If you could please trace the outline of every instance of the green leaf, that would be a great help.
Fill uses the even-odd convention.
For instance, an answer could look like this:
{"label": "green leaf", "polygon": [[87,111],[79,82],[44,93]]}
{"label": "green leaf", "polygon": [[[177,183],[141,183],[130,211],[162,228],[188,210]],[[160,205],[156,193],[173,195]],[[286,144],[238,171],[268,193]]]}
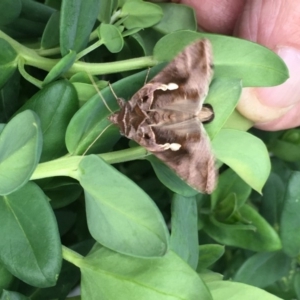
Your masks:
{"label": "green leaf", "polygon": [[101,23],[99,31],[100,37],[103,43],[111,53],[117,53],[121,51],[124,45],[124,41],[122,35],[117,27],[113,25],[109,24]]}
{"label": "green leaf", "polygon": [[172,170],[165,164],[157,158],[154,156],[147,156],[146,158],[151,164],[155,172],[158,179],[167,187],[174,192],[185,197],[190,197],[200,193],[191,187],[184,181]]}
{"label": "green leaf", "polygon": [[222,222],[227,223],[231,223],[236,221],[236,214],[238,218],[239,217],[240,217],[238,213],[237,198],[235,193],[230,193],[221,201],[219,201],[217,206],[215,207],[214,212],[214,218],[219,221]]}
{"label": "green leaf", "polygon": [[137,27],[139,28],[137,28],[133,28],[122,32],[122,36],[123,38],[128,36],[132,36],[137,39],[138,39],[139,36],[134,34],[142,30],[142,28]]}
{"label": "green leaf", "polygon": [[211,42],[213,47],[215,72],[215,78],[220,77],[242,79],[243,87],[252,86],[272,86],[280,84],[287,80],[289,75],[288,70],[281,58],[272,51],[260,45],[244,40],[231,37],[212,34],[197,33],[192,31],[185,30],[171,33],[159,40],[155,46],[153,54],[155,59],[159,61],[166,61],[170,60],[186,46],[196,40],[203,38],[208,38]]}
{"label": "green leaf", "polygon": [[[18,40],[25,39],[36,38],[40,38],[44,30],[46,24],[42,22],[33,21],[29,19],[26,19],[22,17],[23,18],[18,18],[14,21],[8,25],[1,26],[1,30],[7,34],[11,37]],[[24,0],[21,1],[28,2],[37,3],[36,1]]]}
{"label": "green leaf", "polygon": [[152,26],[160,21],[163,15],[162,9],[157,5],[152,3],[141,1],[126,1],[121,10],[119,18],[125,18],[123,23],[126,28],[130,29],[138,27],[143,28],[151,27]]}
{"label": "green leaf", "polygon": [[3,86],[9,79],[14,73],[17,67],[17,53],[7,41],[1,38],[0,39],[0,50],[1,48],[0,55],[0,90]]}
{"label": "green leaf", "polygon": [[265,219],[273,226],[277,226],[280,222],[280,219],[283,208],[284,196],[286,188],[281,178],[275,173],[271,172],[271,173],[263,189],[262,196],[260,204],[260,212]]}
{"label": "green leaf", "polygon": [[300,239],[299,235],[300,223],[300,204],[299,200],[300,190],[299,184],[300,176],[300,171],[293,171],[291,175],[287,184],[284,200],[281,217],[280,228],[280,235],[282,240],[283,246],[283,251],[288,255],[292,257],[297,257],[300,252]]}
{"label": "green leaf", "polygon": [[122,255],[111,251],[102,247],[86,257],[81,263],[82,280],[81,287],[83,299],[99,299],[104,297],[115,300],[124,299],[135,299],[176,300],[180,299],[191,300],[212,300],[210,293],[198,275],[184,262],[175,254],[170,250],[165,256],[157,258],[140,258]]}
{"label": "green leaf", "polygon": [[68,71],[75,61],[76,59],[76,53],[75,51],[71,51],[62,58],[59,61],[50,71],[45,78],[43,82],[43,86],[45,86],[58,78]]}
{"label": "green leaf", "polygon": [[242,88],[240,80],[220,78],[215,78],[212,82],[210,86],[208,95],[204,102],[210,104],[213,108],[215,117],[213,121],[205,125],[205,130],[209,135],[212,140],[215,137],[224,125],[234,110],[239,100]]}
{"label": "green leaf", "polygon": [[[238,224],[230,225],[223,223],[218,222],[210,217],[210,220],[205,220],[205,224],[204,231],[219,243],[231,246],[234,246],[254,251],[260,252],[275,251],[281,249],[281,242],[278,235],[274,229],[257,213],[255,209],[248,205],[243,205],[239,210],[240,214],[242,215],[245,220],[248,220],[252,226],[248,228],[251,230],[245,230],[245,224],[243,227]],[[253,226],[254,226],[256,230],[252,230]]]}
{"label": "green leaf", "polygon": [[252,286],[247,285],[230,281],[215,281],[213,282],[208,282],[207,285],[212,295],[214,300],[225,300],[223,299],[230,300],[251,300],[255,299],[260,300],[283,300],[265,291]]}
{"label": "green leaf", "polygon": [[[197,31],[197,23],[195,13],[193,9],[189,6],[179,4],[171,3],[158,3],[162,10],[163,16],[159,23],[153,26],[154,29],[164,34],[167,34],[175,31],[184,30],[190,30]],[[177,21],[180,20],[180,22]]]}
{"label": "green leaf", "polygon": [[197,269],[198,274],[202,280],[206,283],[213,281],[219,281],[223,279],[223,275],[212,271],[207,269],[201,269],[198,271]]}
{"label": "green leaf", "polygon": [[98,80],[97,77],[93,77],[93,82],[91,82],[91,79],[87,72],[78,72],[72,76],[68,81],[72,83],[76,90],[78,95],[79,102],[85,103],[91,98],[98,93],[97,92],[96,86],[99,90],[101,90],[108,86],[108,81],[102,80]]}
{"label": "green leaf", "polygon": [[[93,85],[89,83],[90,84],[78,82],[73,82],[71,81],[73,85],[76,90],[78,97],[79,102],[82,103],[86,103],[87,101],[88,100],[97,94],[97,91]],[[100,81],[97,85],[99,89],[101,89],[105,88],[108,84],[106,81]]]}
{"label": "green leaf", "polygon": [[151,27],[139,31],[139,32],[132,36],[139,39],[143,41],[143,43],[145,51],[145,55],[151,55],[152,57],[153,51],[153,50],[156,44],[163,36],[161,33],[155,30]]}
{"label": "green leaf", "polygon": [[12,284],[15,278],[14,277],[4,266],[1,262],[0,265],[0,288],[1,290],[9,288]]}
{"label": "green leaf", "polygon": [[198,262],[198,257],[199,253],[198,248],[198,240],[197,217],[197,206],[195,197],[187,198],[180,195],[175,194],[172,201],[172,208],[171,231],[170,248],[185,261],[195,270]]}
{"label": "green leaf", "polygon": [[15,191],[24,185],[29,180],[39,161],[42,149],[42,134],[39,120],[37,116],[34,112],[27,110],[15,116],[5,127],[0,136],[0,180],[1,184],[0,189],[0,195],[6,195]]}
{"label": "green leaf", "polygon": [[206,244],[204,245],[200,245],[199,248],[199,258],[197,268],[197,270],[207,268],[214,264],[224,253],[225,251],[225,246],[221,245],[213,244]]}
{"label": "green leaf", "polygon": [[0,1],[0,26],[8,24],[12,22],[16,19],[17,19],[21,12],[22,7],[22,3],[21,0],[16,0],[12,1],[8,0],[4,0]]}
{"label": "green leaf", "polygon": [[20,293],[11,291],[3,290],[3,292],[2,292],[0,300],[28,300],[30,299],[21,294]]}
{"label": "green leaf", "polygon": [[116,251],[133,255],[144,256],[159,256],[164,254],[168,246],[169,235],[163,218],[158,209],[151,199],[139,188],[132,181],[96,156],[92,155],[83,158],[79,166],[79,170],[78,179],[85,191],[87,218],[89,229],[91,234],[98,242],[107,247]]}
{"label": "green leaf", "polygon": [[246,260],[236,273],[233,280],[262,288],[264,288],[274,283],[281,278],[289,275],[290,268],[291,264],[291,259],[287,257],[284,253],[280,252],[272,252],[268,253],[258,253],[252,256]]}
{"label": "green leaf", "polygon": [[21,100],[19,96],[20,86],[20,75],[18,71],[15,71],[15,72],[9,79],[0,91],[0,122],[5,122],[6,124],[15,112],[22,104],[22,98]]}
{"label": "green leaf", "polygon": [[88,42],[90,34],[96,21],[100,6],[100,0],[75,0],[71,1],[63,0],[61,10],[60,35],[60,39],[61,53],[64,57],[70,50],[74,50],[77,53],[84,49]]}
{"label": "green leaf", "polygon": [[116,3],[117,2],[119,2],[115,0],[108,0],[104,1],[100,1],[100,6],[98,18],[99,20],[102,24],[104,23],[109,24],[111,19],[111,15],[114,9],[115,9]]}
{"label": "green leaf", "polygon": [[234,193],[236,196],[238,207],[242,206],[246,201],[250,195],[251,191],[251,187],[247,184],[231,169],[228,169],[219,176],[218,183],[216,190],[212,193],[211,204],[213,210],[217,204],[226,198],[230,194]]}
{"label": "green leaf", "polygon": [[300,296],[300,273],[298,270],[294,276],[294,289],[296,293],[297,298],[299,298]]}
{"label": "green leaf", "polygon": [[[80,279],[80,269],[73,264],[70,263],[65,260],[63,260],[62,266],[60,272],[57,282],[55,286],[41,289],[34,290],[34,296],[31,296],[31,300],[46,299],[68,299],[67,296],[70,297],[70,293],[74,290],[74,286],[77,286]],[[75,251],[83,255],[87,255],[93,245],[96,241],[89,239],[78,243],[71,247],[71,250]]]}
{"label": "green leaf", "polygon": [[26,0],[22,0],[22,17],[29,20],[36,22],[40,22],[44,24],[48,22],[49,19],[55,10],[51,7],[42,3],[36,2],[37,1]]}
{"label": "green leaf", "polygon": [[55,177],[48,181],[47,179],[47,184],[40,185],[42,188],[46,195],[51,201],[50,203],[53,209],[61,208],[66,206],[78,199],[82,192],[82,189],[78,182],[71,178],[65,177]]}
{"label": "green leaf", "polygon": [[21,109],[21,111],[28,109],[34,110],[39,116],[44,139],[43,144],[43,149],[41,159],[41,161],[47,161],[59,157],[67,152],[65,144],[65,135],[67,127],[71,119],[78,108],[77,94],[72,84],[65,80],[61,80],[49,84],[37,93],[30,99],[26,103]]}
{"label": "green leaf", "polygon": [[229,166],[232,169],[249,185],[255,190],[260,193],[270,173],[270,159],[265,144],[259,139],[249,133],[236,130],[226,129],[222,129],[218,135],[214,139],[212,143],[215,154],[218,159]]}
{"label": "green leaf", "polygon": [[46,197],[40,188],[32,182],[30,182],[17,191],[7,196],[1,197],[0,202],[0,218],[1,222],[0,231],[0,236],[2,243],[0,250],[0,258],[2,262],[12,274],[28,284],[39,287],[45,287],[55,285],[62,261],[60,239],[54,214]]}
{"label": "green leaf", "polygon": [[60,12],[56,10],[51,16],[44,30],[41,40],[41,47],[44,49],[49,49],[59,45],[59,32],[60,16]]}
{"label": "green leaf", "polygon": [[269,150],[275,155],[281,159],[290,162],[300,161],[300,130],[298,129],[290,129],[285,132],[281,137],[270,142],[268,146]]}

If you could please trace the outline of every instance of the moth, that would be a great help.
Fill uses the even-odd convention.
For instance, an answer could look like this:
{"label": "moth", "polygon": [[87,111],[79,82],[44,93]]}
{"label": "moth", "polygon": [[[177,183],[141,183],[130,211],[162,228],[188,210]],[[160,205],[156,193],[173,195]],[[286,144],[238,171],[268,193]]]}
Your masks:
{"label": "moth", "polygon": [[215,165],[215,159],[211,149],[210,142],[202,123],[210,121],[215,117],[212,107],[208,105],[202,105],[208,92],[213,73],[212,56],[212,48],[210,42],[206,39],[201,39],[189,45],[180,53],[159,73],[139,90],[133,96],[128,102],[121,98],[117,98],[120,110],[109,117],[110,121],[118,126],[122,135],[137,142],[161,160],[191,186],[202,193],[210,193],[215,189],[217,175]]}

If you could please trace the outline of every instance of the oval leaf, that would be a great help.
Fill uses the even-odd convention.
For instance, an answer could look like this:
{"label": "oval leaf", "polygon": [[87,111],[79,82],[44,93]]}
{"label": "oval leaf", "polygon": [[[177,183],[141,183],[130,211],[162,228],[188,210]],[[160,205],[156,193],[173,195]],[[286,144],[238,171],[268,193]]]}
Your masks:
{"label": "oval leaf", "polygon": [[249,185],[258,192],[261,193],[262,188],[269,176],[271,167],[267,149],[264,143],[256,137],[246,132],[229,129],[222,129],[218,135],[214,139],[212,143],[214,151],[218,159],[229,166],[232,169]]}
{"label": "oval leaf", "polygon": [[198,263],[197,270],[201,269],[205,269],[211,266],[212,265],[224,254],[225,250],[225,246],[216,244],[205,244],[199,246],[199,259]]}
{"label": "oval leaf", "polygon": [[1,38],[0,39],[0,50],[1,48],[0,55],[0,88],[4,87],[3,86],[7,81],[13,74],[17,67],[17,62],[16,57],[17,59],[17,53],[7,41]]}
{"label": "oval leaf", "polygon": [[21,0],[16,0],[12,1],[8,0],[3,0],[1,1],[0,2],[0,24],[1,26],[4,25],[11,23],[20,15],[22,7],[22,3]]}
{"label": "oval leaf", "polygon": [[122,36],[120,32],[116,26],[109,24],[102,23],[100,26],[100,37],[103,43],[111,53],[116,53],[121,51],[123,47],[124,43],[123,37]]}
{"label": "oval leaf", "polygon": [[151,164],[155,172],[158,179],[167,187],[174,192],[178,194],[186,197],[190,197],[200,193],[191,187],[184,181],[172,170],[165,164],[157,158],[154,156],[147,156],[146,158]]}
{"label": "oval leaf", "polygon": [[60,34],[60,43],[61,53],[64,57],[70,50],[74,50],[77,53],[84,49],[88,42],[90,34],[97,19],[97,16],[99,12],[100,4],[100,0],[74,0],[70,1],[63,1],[61,9]]}
{"label": "oval leaf", "polygon": [[176,31],[181,30],[192,30],[197,31],[197,23],[194,9],[192,7],[184,5],[180,5],[176,3],[157,3],[161,8],[163,12],[163,17],[158,24],[152,27],[161,33],[166,34]]}
{"label": "oval leaf", "polygon": [[212,141],[229,118],[234,110],[239,100],[242,89],[241,81],[236,79],[217,78],[212,81],[209,88],[209,92],[204,102],[210,104],[213,108],[214,113],[214,117],[213,121],[205,125],[205,129],[209,136]]}
{"label": "oval leaf", "polygon": [[72,84],[65,80],[60,80],[48,85],[37,93],[22,107],[20,111],[30,109],[36,112],[40,119],[44,139],[43,142],[43,149],[41,157],[41,161],[47,161],[61,156],[67,153],[65,142],[65,135],[67,127],[71,119],[78,108],[78,101],[76,91]]}
{"label": "oval leaf", "polygon": [[79,166],[79,172],[78,179],[85,191],[87,218],[89,229],[92,236],[101,244],[116,251],[133,255],[146,256],[159,256],[164,254],[168,246],[168,232],[163,218],[159,210],[149,196],[125,176],[106,163],[98,157],[94,155],[90,155],[82,160]]}
{"label": "oval leaf", "polygon": [[0,136],[0,195],[6,195],[15,191],[25,184],[29,180],[39,161],[42,149],[42,133],[38,116],[34,112],[27,110],[15,116],[5,127]]}
{"label": "oval leaf", "polygon": [[49,49],[59,45],[59,32],[60,16],[60,12],[56,10],[51,16],[45,28],[41,41],[41,47],[45,49]]}
{"label": "oval leaf", "polygon": [[247,225],[243,225],[243,228],[239,225],[230,225],[211,220],[205,220],[205,232],[218,242],[222,244],[239,247],[250,250],[260,252],[275,251],[281,249],[282,245],[279,237],[274,228],[269,225],[265,219],[263,219],[255,209],[248,205],[244,205],[238,210],[244,219],[248,221],[252,225],[246,231]]}
{"label": "oval leaf", "polygon": [[214,209],[217,204],[225,199],[229,195],[233,193],[236,197],[238,207],[242,206],[248,199],[251,193],[251,187],[242,180],[233,170],[229,168],[220,175],[218,180],[218,184],[216,189],[213,193],[211,197],[211,208]]}
{"label": "oval leaf", "polygon": [[292,257],[297,257],[300,252],[300,239],[299,235],[300,223],[300,203],[299,199],[300,191],[299,183],[300,179],[300,172],[296,171],[293,171],[288,181],[287,190],[286,188],[282,210],[280,226],[280,234],[282,239],[283,247],[283,251],[288,255]]}
{"label": "oval leaf", "polygon": [[171,229],[170,248],[176,253],[194,269],[196,269],[198,263],[198,259],[199,253],[198,247],[199,241],[198,243],[197,212],[197,207],[196,198],[194,197],[187,198],[180,195],[175,194],[172,200],[172,210]]}
{"label": "oval leaf", "polygon": [[138,27],[143,28],[151,27],[152,26],[160,21],[163,15],[162,9],[157,5],[152,3],[141,1],[126,1],[121,10],[120,17],[124,17],[124,21],[123,23],[126,28],[129,29]]}
{"label": "oval leaf", "polygon": [[165,256],[157,258],[138,258],[119,254],[102,247],[86,257],[81,263],[82,281],[81,286],[83,299],[97,299],[105,297],[116,300],[133,299],[178,300],[178,299],[193,300],[213,300],[206,286],[195,272],[173,252],[169,251]]}
{"label": "oval leaf", "polygon": [[272,86],[280,84],[287,80],[289,76],[288,70],[281,58],[272,51],[258,44],[237,38],[212,34],[197,33],[192,31],[178,31],[167,35],[160,39],[155,46],[153,54],[155,59],[159,61],[166,61],[170,60],[186,46],[196,40],[203,38],[208,38],[211,42],[213,47],[215,72],[215,78],[220,77],[242,79],[243,86]]}
{"label": "oval leaf", "polygon": [[255,287],[248,285],[240,283],[229,281],[214,281],[212,282],[208,282],[207,285],[212,295],[214,300],[239,300],[237,299],[250,300],[256,299],[263,300],[282,300],[282,299],[265,291]]}
{"label": "oval leaf", "polygon": [[271,252],[269,253],[258,253],[252,256],[245,261],[234,276],[234,280],[240,282],[255,286],[262,288],[266,287],[274,283],[278,280],[285,276],[288,276],[290,270],[290,266],[292,262],[284,253],[280,252]]}
{"label": "oval leaf", "polygon": [[50,71],[45,78],[43,82],[43,86],[44,86],[48,84],[61,76],[66,72],[68,71],[71,66],[72,66],[76,59],[76,53],[75,51],[71,51],[61,59],[59,61]]}
{"label": "oval leaf", "polygon": [[29,298],[17,292],[10,291],[4,290],[3,291],[1,295],[1,298],[0,299],[3,300],[30,300]]}
{"label": "oval leaf", "polygon": [[56,220],[47,198],[40,188],[32,182],[28,182],[26,185],[17,191],[5,197],[0,197],[0,218],[1,222],[0,231],[1,244],[0,251],[0,258],[2,262],[12,274],[28,284],[38,287],[46,287],[55,285],[60,269],[62,260],[61,251],[61,245]]}

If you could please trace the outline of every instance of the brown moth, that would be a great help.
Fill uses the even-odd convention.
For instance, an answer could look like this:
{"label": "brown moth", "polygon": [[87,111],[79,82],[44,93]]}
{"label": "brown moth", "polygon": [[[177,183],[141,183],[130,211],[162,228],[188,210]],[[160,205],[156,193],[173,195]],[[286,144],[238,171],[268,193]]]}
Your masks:
{"label": "brown moth", "polygon": [[146,84],[127,102],[120,98],[118,100],[120,111],[110,116],[109,120],[120,128],[121,134],[135,141],[159,158],[191,186],[202,193],[210,193],[215,189],[217,175],[215,165],[215,159],[211,149],[210,142],[202,123],[213,119],[213,111],[211,107],[203,105],[204,100],[208,92],[213,73],[212,66],[212,51],[210,41],[202,39],[188,46],[169,63],[165,68]]}

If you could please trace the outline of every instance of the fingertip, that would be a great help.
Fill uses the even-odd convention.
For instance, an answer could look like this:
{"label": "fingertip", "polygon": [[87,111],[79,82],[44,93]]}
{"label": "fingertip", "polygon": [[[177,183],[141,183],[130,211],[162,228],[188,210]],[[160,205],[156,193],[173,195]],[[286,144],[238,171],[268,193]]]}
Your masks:
{"label": "fingertip", "polygon": [[240,1],[232,0],[217,0],[219,1],[204,0],[200,1],[196,0],[182,0],[181,3],[188,5],[194,8],[198,22],[198,25],[205,31],[223,34],[231,35],[233,32],[237,18],[238,18],[243,8],[245,1],[241,0]]}

